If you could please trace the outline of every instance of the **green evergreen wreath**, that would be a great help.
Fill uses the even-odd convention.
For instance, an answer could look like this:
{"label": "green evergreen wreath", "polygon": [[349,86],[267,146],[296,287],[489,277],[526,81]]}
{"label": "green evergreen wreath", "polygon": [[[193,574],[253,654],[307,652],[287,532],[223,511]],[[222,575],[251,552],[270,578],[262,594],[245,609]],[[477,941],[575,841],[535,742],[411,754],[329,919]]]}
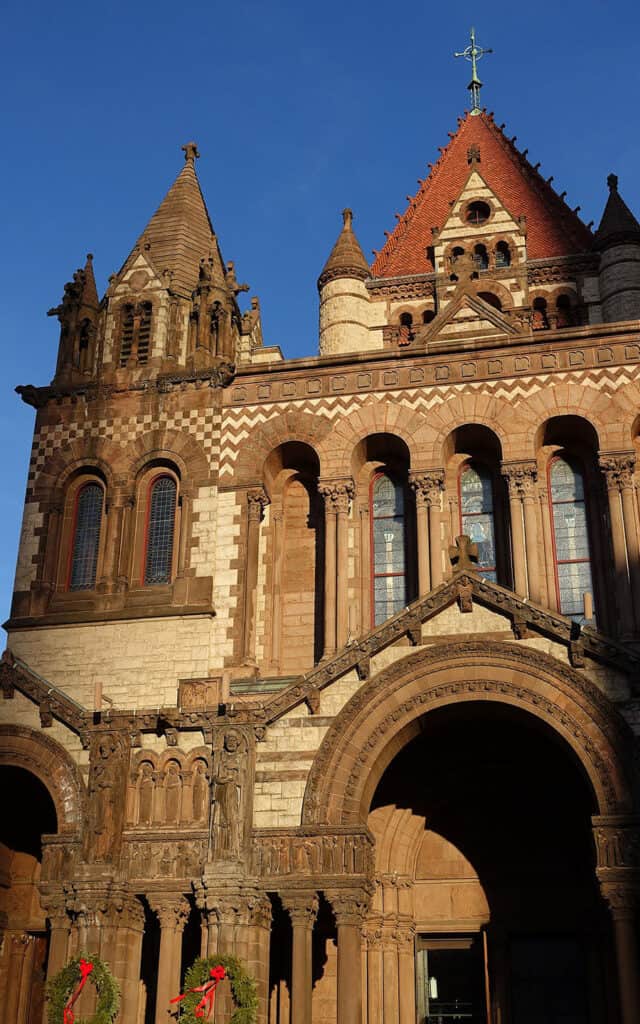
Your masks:
{"label": "green evergreen wreath", "polygon": [[183,990],[185,994],[180,1017],[181,1024],[200,1024],[202,1018],[197,1018],[194,1011],[202,997],[202,993],[188,991],[204,984],[210,979],[210,970],[218,965],[224,967],[231,986],[231,991],[236,1008],[228,1024],[255,1024],[258,1007],[258,999],[255,981],[245,970],[237,958],[230,955],[218,955],[207,958],[197,958],[186,974]]}
{"label": "green evergreen wreath", "polygon": [[120,993],[118,985],[105,962],[98,957],[85,953],[80,953],[66,964],[47,985],[48,1012],[47,1016],[48,1024],[63,1024],[65,1005],[75,990],[81,979],[80,964],[81,958],[92,963],[94,968],[87,978],[87,984],[93,984],[98,994],[96,1010],[90,1020],[76,1018],[75,1024],[113,1024],[120,1005]]}

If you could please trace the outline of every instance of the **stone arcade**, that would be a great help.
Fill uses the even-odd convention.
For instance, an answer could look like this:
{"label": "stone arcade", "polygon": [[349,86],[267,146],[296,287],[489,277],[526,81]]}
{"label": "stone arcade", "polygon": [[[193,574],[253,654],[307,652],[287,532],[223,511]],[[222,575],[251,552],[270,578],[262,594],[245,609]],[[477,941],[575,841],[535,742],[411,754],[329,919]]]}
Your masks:
{"label": "stone arcade", "polygon": [[[30,809],[20,825],[3,823],[0,984],[7,1024],[41,1024],[44,983],[80,948],[100,954],[120,981],[124,1024],[166,1024],[185,969],[201,951],[237,953],[258,982],[261,1024],[411,1024],[458,1019],[495,1024],[637,1024],[639,1019],[637,919],[639,889],[640,553],[637,458],[640,445],[640,228],[611,178],[603,221],[593,234],[485,111],[467,113],[370,266],[356,238],[350,210],[320,278],[319,356],[289,360],[263,342],[258,299],[242,314],[234,265],[224,261],[197,181],[193,142],[177,179],[100,300],[90,258],[63,291],[58,365],[51,385],[17,388],[36,420],[7,649],[1,667],[0,771],[3,785]],[[221,990],[215,1019],[229,1020],[230,998]],[[77,1009],[91,1015],[91,988]]]}

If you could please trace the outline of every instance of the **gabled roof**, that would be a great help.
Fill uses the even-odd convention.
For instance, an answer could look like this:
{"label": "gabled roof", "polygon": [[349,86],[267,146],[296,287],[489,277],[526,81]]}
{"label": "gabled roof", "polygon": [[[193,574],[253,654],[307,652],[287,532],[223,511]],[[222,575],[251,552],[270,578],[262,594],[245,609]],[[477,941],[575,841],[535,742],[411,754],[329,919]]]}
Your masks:
{"label": "gabled roof", "polygon": [[610,190],[610,194],[599,226],[595,238],[595,244],[597,248],[601,249],[613,244],[628,241],[634,241],[640,244],[640,225],[632,212],[628,207],[618,192],[618,177],[613,174],[609,174],[607,181]]}
{"label": "gabled roof", "polygon": [[361,247],[352,228],[353,216],[351,209],[345,209],[342,214],[343,218],[343,227],[320,275],[318,282],[320,288],[328,281],[342,277],[350,277],[363,280],[369,276],[370,272],[368,264]]}
{"label": "gabled roof", "polygon": [[217,241],[210,219],[195,169],[195,160],[199,154],[194,143],[185,145],[185,164],[160,205],[145,228],[124,265],[125,271],[141,249],[159,275],[166,270],[172,273],[171,290],[190,297],[198,283],[200,260],[211,255],[216,265],[214,270],[224,277],[225,272]]}
{"label": "gabled roof", "polygon": [[390,277],[434,272],[426,250],[432,243],[432,227],[442,228],[450,212],[450,202],[458,197],[468,177],[470,168],[469,151],[472,146],[480,151],[479,169],[484,179],[514,219],[526,217],[528,258],[533,259],[558,257],[588,251],[594,242],[591,232],[495,123],[492,116],[482,112],[476,115],[466,114],[427,177],[372,264],[372,277]]}

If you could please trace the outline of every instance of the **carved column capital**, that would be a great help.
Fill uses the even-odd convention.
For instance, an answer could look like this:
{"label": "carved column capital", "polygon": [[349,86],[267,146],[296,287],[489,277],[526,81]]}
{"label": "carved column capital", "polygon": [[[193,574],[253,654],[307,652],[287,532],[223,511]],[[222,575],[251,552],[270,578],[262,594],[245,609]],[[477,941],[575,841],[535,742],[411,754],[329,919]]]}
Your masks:
{"label": "carved column capital", "polygon": [[265,491],[261,488],[252,488],[247,493],[247,497],[248,517],[249,521],[259,522],[262,520],[264,509],[269,503],[269,499]]}
{"label": "carved column capital", "polygon": [[149,904],[152,910],[156,913],[162,930],[168,930],[181,933],[184,929],[190,912],[190,906],[188,901],[184,896],[173,894],[155,894],[149,897]]}
{"label": "carved column capital", "polygon": [[600,455],[599,465],[606,482],[607,490],[620,490],[633,487],[633,476],[635,469],[635,452]]}
{"label": "carved column capital", "polygon": [[349,509],[349,502],[353,498],[355,491],[354,482],[350,479],[344,478],[334,480],[320,481],[318,485],[318,493],[323,497],[325,505],[325,512],[332,514],[347,514]]}
{"label": "carved column capital", "polygon": [[319,905],[318,894],[314,891],[312,892],[297,892],[286,894],[281,894],[281,899],[284,907],[288,912],[293,926],[302,925],[311,928],[317,916]]}
{"label": "carved column capital", "polygon": [[63,892],[57,893],[45,893],[40,895],[40,902],[48,920],[50,921],[52,929],[57,928],[65,928],[69,927],[71,923],[67,903],[67,895]]}
{"label": "carved column capital", "polygon": [[597,853],[597,869],[600,878],[611,869],[631,869],[640,871],[640,818],[632,815],[608,815],[592,817],[593,830]]}
{"label": "carved column capital", "polygon": [[510,498],[527,499],[534,497],[537,478],[537,467],[536,462],[524,462],[503,463],[501,467],[502,476],[506,479]]}
{"label": "carved column capital", "polygon": [[601,882],[600,887],[602,895],[609,908],[613,920],[635,921],[636,906],[640,903],[640,888],[638,883],[627,883],[619,880],[618,882]]}
{"label": "carved column capital", "polygon": [[409,476],[409,485],[415,493],[416,504],[428,507],[435,506],[440,507],[445,475],[444,469],[430,469],[428,470],[411,472]]}
{"label": "carved column capital", "polygon": [[361,930],[367,917],[370,900],[369,894],[363,890],[330,890],[325,893],[331,904],[338,925],[356,926]]}

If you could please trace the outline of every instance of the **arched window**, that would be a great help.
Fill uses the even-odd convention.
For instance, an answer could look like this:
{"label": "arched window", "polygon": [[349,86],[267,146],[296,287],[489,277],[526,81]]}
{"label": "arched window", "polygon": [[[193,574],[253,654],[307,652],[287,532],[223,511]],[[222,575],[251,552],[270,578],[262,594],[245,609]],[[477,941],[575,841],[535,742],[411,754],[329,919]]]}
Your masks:
{"label": "arched window", "polygon": [[474,247],[474,254],[473,259],[476,269],[481,270],[485,270],[488,268],[489,262],[486,246],[482,244],[479,244]]}
{"label": "arched window", "polygon": [[144,585],[167,584],[171,582],[173,555],[177,488],[176,483],[173,477],[162,475],[154,479],[149,490],[144,568]]}
{"label": "arched window", "polygon": [[486,467],[474,462],[463,465],[459,480],[461,533],[469,536],[478,546],[478,571],[487,579],[497,582],[493,484],[492,475]]}
{"label": "arched window", "polygon": [[498,296],[492,293],[488,292],[479,292],[478,296],[491,306],[500,311],[502,309],[502,305],[501,301]]}
{"label": "arched window", "polygon": [[491,213],[491,209],[487,203],[482,201],[473,201],[468,206],[466,214],[466,220],[468,224],[479,225],[485,223],[489,218]]}
{"label": "arched window", "polygon": [[413,323],[413,318],[411,313],[404,312],[400,316],[400,323],[398,343],[401,346],[409,344],[413,337],[413,333],[412,329]]}
{"label": "arched window", "polygon": [[103,488],[97,483],[90,482],[79,488],[75,499],[74,522],[68,585],[69,590],[87,590],[95,587],[104,497]]}
{"label": "arched window", "polygon": [[584,620],[585,595],[589,595],[588,604],[593,604],[593,589],[584,482],[584,476],[580,463],[575,459],[564,455],[553,458],[549,470],[549,491],[552,517],[553,545],[556,585],[559,609],[561,613],[578,620]]}
{"label": "arched window", "polygon": [[136,305],[129,303],[124,305],[122,309],[121,334],[119,362],[120,367],[125,367],[131,358],[141,365],[148,363],[151,329],[152,304],[148,302],[143,302]]}
{"label": "arched window", "polygon": [[407,600],[404,488],[384,472],[374,476],[370,493],[371,546],[372,554],[372,615],[373,625],[378,625],[406,606]]}
{"label": "arched window", "polygon": [[533,303],[533,315],[532,330],[538,330],[547,329],[549,326],[547,311],[547,301],[542,297],[537,297]]}
{"label": "arched window", "polygon": [[573,325],[573,317],[570,297],[565,294],[558,296],[556,303],[557,325],[558,328],[562,328]]}
{"label": "arched window", "polygon": [[511,265],[511,252],[508,243],[504,241],[501,241],[497,243],[495,251],[495,265],[497,269],[508,267]]}
{"label": "arched window", "polygon": [[432,322],[436,315],[434,310],[428,309],[423,312],[422,317],[422,321],[424,325],[428,324]]}

